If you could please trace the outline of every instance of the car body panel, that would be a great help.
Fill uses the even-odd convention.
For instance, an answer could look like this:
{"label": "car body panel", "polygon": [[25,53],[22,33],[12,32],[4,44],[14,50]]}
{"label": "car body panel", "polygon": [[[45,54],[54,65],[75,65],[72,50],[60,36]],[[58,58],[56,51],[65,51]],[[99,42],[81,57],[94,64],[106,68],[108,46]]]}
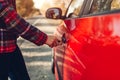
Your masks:
{"label": "car body panel", "polygon": [[120,13],[115,13],[113,14],[101,15],[86,17],[80,18],[76,18],[64,20],[64,22],[58,28],[56,34],[57,37],[60,37],[64,35],[62,34],[65,34],[64,38],[66,39],[66,43],[64,43],[60,46],[54,48],[55,53],[54,54],[55,66],[55,70],[56,80],[120,80],[120,75],[119,77],[120,69],[120,25]]}

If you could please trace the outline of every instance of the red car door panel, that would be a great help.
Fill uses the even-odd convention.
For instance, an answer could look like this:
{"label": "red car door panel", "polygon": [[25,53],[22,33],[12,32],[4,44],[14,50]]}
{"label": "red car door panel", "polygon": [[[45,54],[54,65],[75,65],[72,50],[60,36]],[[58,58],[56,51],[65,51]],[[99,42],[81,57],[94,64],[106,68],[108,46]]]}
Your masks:
{"label": "red car door panel", "polygon": [[[67,39],[67,42],[62,45],[64,47],[64,51],[60,54],[64,53],[64,57],[61,57],[64,59],[61,64],[62,64],[62,76],[63,80],[120,80],[120,74],[119,76],[120,70],[120,14],[118,13],[116,14],[111,14],[95,16],[79,18],[64,20],[64,25],[67,30],[65,38]],[[57,54],[57,50],[55,54],[56,56]],[[59,80],[57,77],[56,80]]]}

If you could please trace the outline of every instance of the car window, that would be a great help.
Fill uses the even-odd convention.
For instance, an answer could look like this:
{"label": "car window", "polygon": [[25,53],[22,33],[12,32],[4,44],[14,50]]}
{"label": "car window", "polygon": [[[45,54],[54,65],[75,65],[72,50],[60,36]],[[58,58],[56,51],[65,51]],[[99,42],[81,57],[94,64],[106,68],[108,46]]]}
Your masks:
{"label": "car window", "polygon": [[67,17],[71,15],[72,14],[76,15],[77,16],[78,16],[80,11],[83,4],[84,0],[73,0],[71,4],[67,13]]}
{"label": "car window", "polygon": [[102,12],[107,12],[115,10],[120,9],[120,0],[94,0],[89,14],[101,13]]}
{"label": "car window", "polygon": [[[120,9],[120,0],[72,0],[72,2],[67,12],[67,13],[66,17],[70,18],[81,17],[81,16],[93,14],[94,16],[94,14],[98,14],[102,12],[108,12],[109,14],[109,11],[112,11]],[[88,9],[89,8],[91,9]]]}

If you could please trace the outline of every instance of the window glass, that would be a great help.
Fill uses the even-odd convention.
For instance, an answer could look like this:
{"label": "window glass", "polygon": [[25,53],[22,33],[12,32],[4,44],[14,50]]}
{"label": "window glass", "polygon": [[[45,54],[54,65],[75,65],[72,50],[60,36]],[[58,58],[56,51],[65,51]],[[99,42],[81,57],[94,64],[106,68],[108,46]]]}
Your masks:
{"label": "window glass", "polygon": [[[90,5],[90,10],[88,9],[89,10],[87,14],[94,14],[107,11],[110,12],[108,11],[120,9],[120,0],[93,0],[92,5],[91,7]],[[66,17],[67,17],[71,16],[72,13],[72,18],[74,14],[76,18],[76,15],[78,17],[80,13],[81,8],[83,4],[83,2],[86,0],[72,0],[72,2],[68,10]],[[67,3],[71,1],[69,0],[68,0]],[[87,6],[86,4],[85,6]]]}
{"label": "window glass", "polygon": [[108,11],[120,9],[120,0],[94,0],[93,5],[92,5],[90,13],[97,13],[106,11],[110,12]]}
{"label": "window glass", "polygon": [[81,9],[81,7],[83,3],[84,0],[73,0],[69,8],[67,15],[68,16],[72,13],[73,14],[77,16],[78,16]]}

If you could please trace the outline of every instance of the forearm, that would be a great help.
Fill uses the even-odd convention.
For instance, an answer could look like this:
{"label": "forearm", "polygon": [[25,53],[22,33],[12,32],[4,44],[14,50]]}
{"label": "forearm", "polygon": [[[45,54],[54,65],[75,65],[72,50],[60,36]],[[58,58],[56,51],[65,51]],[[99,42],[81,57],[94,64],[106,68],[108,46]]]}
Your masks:
{"label": "forearm", "polygon": [[47,38],[47,35],[33,26],[31,25],[27,22],[21,17],[19,16],[14,8],[14,6],[6,4],[8,3],[4,1],[1,2],[0,0],[0,6],[1,4],[0,9],[0,18],[2,18],[2,19],[6,25],[5,27],[7,30],[11,30],[14,34],[19,35],[28,40],[38,45],[41,45],[45,43]]}

